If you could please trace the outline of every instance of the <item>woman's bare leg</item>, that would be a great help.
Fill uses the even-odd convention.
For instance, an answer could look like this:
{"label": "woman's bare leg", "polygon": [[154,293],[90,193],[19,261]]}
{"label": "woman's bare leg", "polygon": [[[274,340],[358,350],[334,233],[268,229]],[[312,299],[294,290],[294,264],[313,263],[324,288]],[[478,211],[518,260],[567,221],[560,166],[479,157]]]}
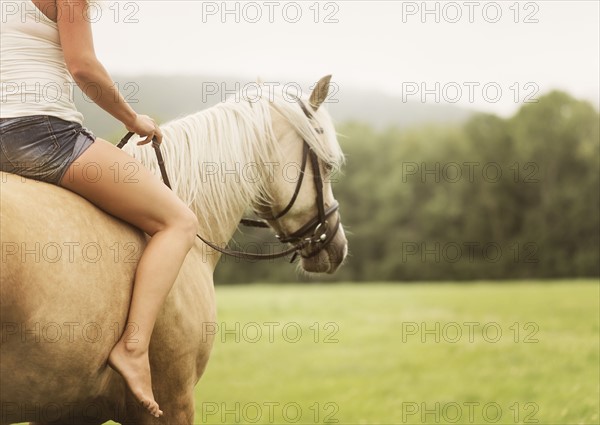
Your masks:
{"label": "woman's bare leg", "polygon": [[[151,237],[140,259],[136,270],[133,294],[126,329],[136,328],[135,341],[128,340],[127,331],[120,339],[109,356],[109,364],[123,376],[133,394],[155,417],[162,413],[152,394],[148,350],[151,336],[158,313],[176,278],[183,262],[195,239],[197,220],[195,216],[183,202],[155,176],[124,152],[103,139],[97,139],[71,166],[61,181],[62,186],[81,195],[102,209],[140,228]],[[102,173],[99,180],[89,181],[81,171],[90,163]],[[133,163],[140,167],[130,181],[115,180],[115,176],[125,176],[125,165]],[[115,174],[115,163],[120,168],[121,173]]]}

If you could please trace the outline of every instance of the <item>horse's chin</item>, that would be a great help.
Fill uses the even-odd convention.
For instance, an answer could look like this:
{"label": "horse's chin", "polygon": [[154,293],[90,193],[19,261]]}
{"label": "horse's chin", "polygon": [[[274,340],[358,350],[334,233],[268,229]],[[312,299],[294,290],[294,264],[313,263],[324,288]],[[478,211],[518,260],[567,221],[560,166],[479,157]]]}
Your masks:
{"label": "horse's chin", "polygon": [[306,272],[313,273],[322,273],[333,274],[342,264],[347,254],[347,244],[344,240],[344,243],[339,245],[330,245],[316,255],[306,258],[302,256],[301,265],[302,269]]}

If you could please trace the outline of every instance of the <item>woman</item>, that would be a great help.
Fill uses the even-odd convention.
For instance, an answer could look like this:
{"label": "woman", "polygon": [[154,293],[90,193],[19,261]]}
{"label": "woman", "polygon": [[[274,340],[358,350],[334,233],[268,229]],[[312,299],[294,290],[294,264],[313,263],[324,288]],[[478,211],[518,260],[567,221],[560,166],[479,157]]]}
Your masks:
{"label": "woman", "polygon": [[[121,374],[135,397],[157,418],[162,414],[152,392],[148,352],[150,339],[157,315],[178,274],[180,268],[195,239],[197,219],[188,207],[156,177],[140,165],[133,184],[114,179],[127,173],[115,173],[115,164],[125,168],[132,158],[106,141],[95,137],[81,126],[82,116],[75,108],[72,97],[73,81],[101,107],[124,124],[126,129],[146,137],[140,144],[146,144],[155,136],[161,141],[161,131],[150,117],[138,114],[126,103],[112,80],[95,55],[90,23],[86,18],[86,0],[24,0],[11,3],[11,7],[3,8],[0,50],[1,61],[0,124],[0,170],[59,185],[84,197],[105,211],[138,227],[151,236],[137,267],[131,304],[126,329],[138,329],[134,341],[128,340],[126,334],[122,336],[109,355],[108,364]],[[101,171],[99,180],[89,181],[82,171],[91,163]]]}

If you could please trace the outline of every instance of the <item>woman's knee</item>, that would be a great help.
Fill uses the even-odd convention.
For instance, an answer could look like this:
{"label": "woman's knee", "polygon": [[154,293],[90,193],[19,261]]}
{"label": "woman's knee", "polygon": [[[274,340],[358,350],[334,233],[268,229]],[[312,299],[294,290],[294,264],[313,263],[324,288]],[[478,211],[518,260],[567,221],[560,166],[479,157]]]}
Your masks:
{"label": "woman's knee", "polygon": [[198,228],[198,220],[195,214],[186,206],[181,206],[174,216],[171,216],[167,227],[169,227],[180,232],[185,241],[190,247],[194,244]]}

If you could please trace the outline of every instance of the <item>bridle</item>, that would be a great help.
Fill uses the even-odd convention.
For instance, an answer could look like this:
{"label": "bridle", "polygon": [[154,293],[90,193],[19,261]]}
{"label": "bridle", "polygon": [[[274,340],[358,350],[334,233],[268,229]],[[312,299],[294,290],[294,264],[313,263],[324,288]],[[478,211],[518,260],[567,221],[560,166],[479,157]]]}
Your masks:
{"label": "bridle", "polygon": [[[286,250],[271,254],[260,254],[223,248],[199,235],[196,235],[200,240],[213,249],[225,255],[246,260],[269,260],[281,258],[293,253],[290,262],[294,261],[299,253],[304,259],[316,256],[328,246],[336,235],[340,227],[339,213],[335,225],[330,226],[328,220],[331,216],[339,210],[339,205],[336,200],[326,210],[323,191],[323,180],[318,156],[303,138],[303,153],[301,167],[298,180],[293,194],[287,206],[278,213],[272,216],[257,214],[262,220],[243,218],[240,223],[245,226],[263,228],[270,228],[268,221],[276,221],[289,213],[296,201],[302,186],[308,161],[310,160],[313,176],[313,182],[316,192],[317,215],[307,223],[291,234],[280,233],[275,236],[282,243],[289,243],[294,245]],[[168,178],[163,158],[158,141],[155,136],[152,142],[163,181],[167,187],[172,188]],[[295,98],[308,119],[312,119],[313,115],[299,98]],[[130,140],[134,133],[129,132],[121,140],[117,146],[120,149]],[[323,128],[316,128],[316,133],[323,134]],[[301,252],[307,248],[312,248],[306,255]]]}

